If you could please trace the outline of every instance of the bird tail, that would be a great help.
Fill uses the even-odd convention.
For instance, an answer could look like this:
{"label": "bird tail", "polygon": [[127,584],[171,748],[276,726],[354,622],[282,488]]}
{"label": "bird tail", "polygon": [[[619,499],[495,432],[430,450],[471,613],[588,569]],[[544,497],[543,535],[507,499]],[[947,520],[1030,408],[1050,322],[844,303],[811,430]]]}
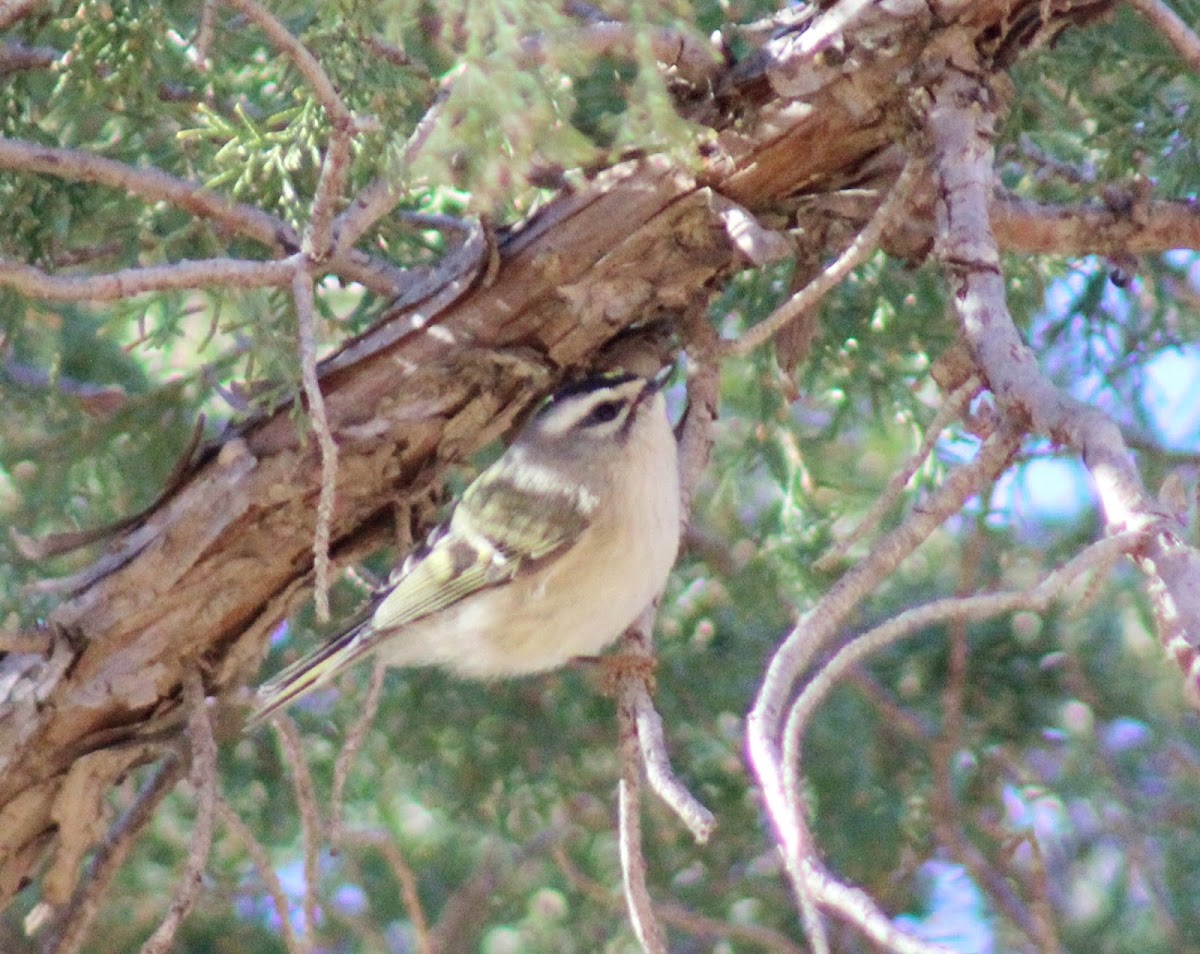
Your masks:
{"label": "bird tail", "polygon": [[263,723],[276,713],[321,686],[368,654],[376,647],[369,621],[364,621],[287,667],[273,679],[258,688],[254,708],[247,722],[247,728],[253,728]]}

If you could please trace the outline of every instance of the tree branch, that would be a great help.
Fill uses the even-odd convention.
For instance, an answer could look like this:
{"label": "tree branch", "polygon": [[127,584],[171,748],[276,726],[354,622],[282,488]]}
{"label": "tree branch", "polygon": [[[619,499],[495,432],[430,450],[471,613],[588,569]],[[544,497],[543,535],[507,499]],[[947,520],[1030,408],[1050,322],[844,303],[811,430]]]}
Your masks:
{"label": "tree branch", "polygon": [[124,269],[112,273],[90,276],[56,276],[25,264],[0,260],[0,281],[31,297],[54,301],[80,301],[123,300],[146,292],[197,289],[212,285],[230,288],[280,287],[289,283],[295,270],[296,256],[280,260],[261,262],[232,259],[211,259],[199,261],[184,261],[166,265]]}
{"label": "tree branch", "polygon": [[1168,42],[1194,73],[1200,74],[1200,37],[1162,0],[1128,0],[1130,6],[1145,18]]}
{"label": "tree branch", "polygon": [[943,261],[965,337],[1003,413],[1015,421],[1030,422],[1034,431],[1075,449],[1090,472],[1110,532],[1145,531],[1144,544],[1134,558],[1144,574],[1162,644],[1185,672],[1186,686],[1193,704],[1200,705],[1200,554],[1184,542],[1179,527],[1146,492],[1119,429],[1104,413],[1060,392],[1040,371],[1035,355],[1023,341],[1008,311],[998,249],[989,221],[989,202],[993,187],[994,97],[973,74],[950,68],[934,87],[929,126],[937,155],[940,180],[938,255]]}
{"label": "tree branch", "polygon": [[199,896],[213,838],[218,792],[217,758],[218,754],[201,677],[198,671],[193,671],[184,688],[184,699],[188,709],[188,734],[191,762],[190,781],[197,794],[197,807],[184,871],[167,915],[141,949],[141,954],[167,954],[172,948],[176,932],[193,908]]}
{"label": "tree branch", "polygon": [[[941,486],[897,528],[886,535],[856,567],[840,579],[801,620],[774,653],[746,723],[750,764],[761,784],[767,812],[781,843],[784,864],[811,935],[819,929],[819,921],[812,909],[813,904],[853,916],[853,923],[877,941],[885,935],[893,945],[901,943],[892,936],[898,932],[865,894],[837,882],[820,865],[783,752],[785,735],[784,714],[795,686],[814,658],[836,633],[853,609],[945,520],[960,510],[967,500],[1003,472],[1020,446],[1022,431],[1010,426],[1003,427],[985,441],[974,461],[950,472]],[[932,949],[906,935],[897,951],[927,951]],[[820,933],[812,940],[817,946],[822,943]]]}
{"label": "tree branch", "polygon": [[90,861],[69,902],[57,919],[57,923],[43,947],[44,954],[76,954],[88,940],[88,932],[100,909],[105,891],[131,850],[137,838],[150,822],[157,807],[184,774],[184,761],[173,752],[165,756],[138,792],[133,802],[118,821],[108,831],[102,843]]}
{"label": "tree branch", "polygon": [[868,223],[839,257],[803,288],[765,319],[743,333],[740,338],[726,346],[726,353],[735,356],[745,356],[767,341],[787,325],[816,306],[824,296],[874,253],[880,240],[901,213],[921,175],[923,164],[910,158],[890,191]]}
{"label": "tree branch", "polygon": [[182,180],[156,169],[142,169],[80,150],[50,147],[11,138],[0,138],[0,167],[9,171],[34,172],[72,181],[97,183],[137,196],[149,202],[167,202],[198,217],[212,220],[236,233],[256,240],[274,251],[288,254],[299,249],[299,237],[283,221],[255,207],[234,202],[200,185]]}

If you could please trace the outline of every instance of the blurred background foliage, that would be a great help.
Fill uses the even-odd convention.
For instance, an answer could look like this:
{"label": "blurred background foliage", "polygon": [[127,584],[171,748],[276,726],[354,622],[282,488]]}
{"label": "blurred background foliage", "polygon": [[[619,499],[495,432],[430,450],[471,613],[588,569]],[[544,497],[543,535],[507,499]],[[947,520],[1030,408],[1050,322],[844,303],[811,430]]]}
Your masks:
{"label": "blurred background foliage", "polygon": [[[878,657],[832,696],[808,736],[805,768],[817,833],[830,864],[922,930],[967,951],[1030,948],[1014,921],[1047,900],[1066,950],[1184,951],[1200,934],[1200,728],[1150,630],[1137,574],[1121,565],[1096,592],[1073,592],[1059,610],[922,633]],[[799,926],[743,756],[743,720],[773,648],[795,618],[834,580],[811,563],[858,521],[920,440],[942,397],[928,371],[956,334],[938,274],[878,256],[825,300],[811,357],[791,374],[767,352],[725,364],[715,450],[695,508],[695,526],[660,612],[658,697],[679,774],[720,820],[713,842],[701,848],[650,798],[645,841],[654,896],[726,925],[727,934],[673,925],[673,951],[770,950],[735,929],[764,926],[799,945]],[[614,707],[586,669],[504,684],[470,685],[430,672],[393,674],[346,793],[347,823],[388,833],[416,874],[425,915],[436,924],[470,884],[488,886],[464,920],[464,948],[492,953],[635,950],[622,908],[615,828]],[[703,131],[680,118],[644,44],[600,57],[572,42],[578,21],[555,2],[290,2],[271,5],[323,62],[352,109],[379,117],[382,129],[357,143],[351,187],[388,172],[404,182],[403,211],[518,220],[548,194],[543,186],[636,149],[688,155]],[[283,294],[227,291],[147,296],[106,307],[46,304],[0,289],[0,514],[15,531],[32,536],[105,525],[152,502],[204,414],[207,437],[246,412],[247,384],[272,380],[283,395],[297,382],[294,317]],[[77,149],[195,179],[301,226],[318,174],[327,120],[300,77],[253,28],[222,11],[207,70],[191,59],[200,3],[64,2],[7,37],[63,52],[53,68],[12,72],[0,88],[2,134]],[[1106,187],[1133,192],[1145,178],[1162,198],[1195,198],[1200,87],[1142,21],[1123,6],[1105,25],[1068,33],[1014,67],[1015,98],[997,151],[1002,183],[1016,194],[1050,202],[1101,201]],[[1013,256],[1006,261],[1011,309],[1058,385],[1112,413],[1127,430],[1152,488],[1172,474],[1190,489],[1193,543],[1200,398],[1199,267],[1193,254],[1145,256],[1121,288],[1106,260]],[[938,595],[1026,586],[1102,532],[1085,476],[1053,446],[1031,443],[1016,467],[933,538],[860,611],[855,631]],[[218,255],[263,254],[167,204],[149,206],[116,190],[0,172],[0,255],[55,270],[103,270]],[[321,853],[318,946],[321,951],[411,951],[414,933],[392,869],[377,850]],[[273,736],[264,731],[224,747],[221,788],[265,847],[302,922],[302,836],[290,779]],[[172,795],[122,871],[90,951],[134,950],[160,920],[186,852],[194,803],[183,790]],[[179,944],[187,952],[282,951],[276,914],[240,841],[220,834],[201,901]],[[766,1],[598,3],[598,8],[639,25],[725,32],[735,50],[745,48],[737,28],[775,11]],[[359,710],[367,672],[296,710],[323,802],[346,726]],[[31,563],[0,536],[0,595],[9,626],[30,621],[54,604],[28,584],[78,569],[94,552]],[[789,268],[739,274],[712,308],[712,321],[728,337],[764,316],[788,294]],[[363,242],[401,265],[434,261],[454,238],[400,214],[386,217]],[[328,288],[321,295],[327,348],[366,326],[385,304],[353,288]],[[956,427],[921,468],[890,526],[978,442]],[[277,634],[269,671],[321,638],[308,612]],[[31,890],[3,916],[3,951],[36,950],[19,925],[35,899]],[[400,160],[417,122],[441,95],[439,124],[414,165]],[[536,33],[545,41],[535,66],[521,52],[521,40]],[[333,596],[347,616],[362,596],[346,583]],[[1200,22],[1200,2],[1173,0],[1184,21]],[[132,798],[136,777],[113,796],[114,809]],[[383,552],[369,564],[382,574],[398,555]]]}

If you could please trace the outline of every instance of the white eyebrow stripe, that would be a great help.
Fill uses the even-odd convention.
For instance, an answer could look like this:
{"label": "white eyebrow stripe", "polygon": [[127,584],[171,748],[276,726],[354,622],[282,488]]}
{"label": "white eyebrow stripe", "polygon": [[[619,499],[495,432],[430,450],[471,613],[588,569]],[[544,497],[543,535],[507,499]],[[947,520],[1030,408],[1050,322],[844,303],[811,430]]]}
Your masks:
{"label": "white eyebrow stripe", "polygon": [[635,379],[614,386],[602,387],[586,394],[575,395],[547,409],[539,426],[540,430],[549,437],[559,437],[576,428],[597,405],[610,401],[623,403],[622,413],[613,421],[616,430],[630,411],[633,399],[641,389],[643,383]]}

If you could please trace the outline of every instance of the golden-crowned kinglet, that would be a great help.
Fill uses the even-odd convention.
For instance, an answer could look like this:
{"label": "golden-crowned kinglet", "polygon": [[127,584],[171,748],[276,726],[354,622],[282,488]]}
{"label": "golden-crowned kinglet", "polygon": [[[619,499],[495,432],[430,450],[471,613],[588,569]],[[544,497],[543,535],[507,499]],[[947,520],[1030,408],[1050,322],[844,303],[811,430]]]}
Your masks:
{"label": "golden-crowned kinglet", "polygon": [[446,523],[388,579],[354,625],[259,688],[252,722],[261,721],[368,655],[376,652],[392,666],[439,666],[464,676],[488,679],[552,670],[574,657],[598,653],[623,632],[662,589],[677,552],[680,530],[677,450],[660,391],[662,382],[629,375],[606,375],[567,386],[537,411],[505,453],[470,484]]}

